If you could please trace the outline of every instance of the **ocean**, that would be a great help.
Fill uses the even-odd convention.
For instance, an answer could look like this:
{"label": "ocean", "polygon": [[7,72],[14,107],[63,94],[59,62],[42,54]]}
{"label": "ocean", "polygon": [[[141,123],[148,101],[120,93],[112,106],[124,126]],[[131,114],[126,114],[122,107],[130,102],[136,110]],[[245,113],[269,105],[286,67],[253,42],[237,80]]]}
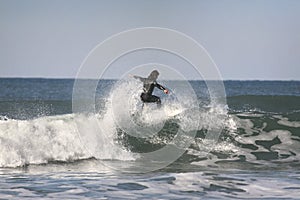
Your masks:
{"label": "ocean", "polygon": [[[169,199],[299,199],[300,191],[300,81],[224,81],[226,100],[225,106],[212,99],[205,81],[159,81],[172,90],[168,96],[156,89],[155,94],[162,98],[162,108],[158,109],[155,105],[142,105],[139,98],[142,88],[141,83],[136,80],[81,80],[86,88],[82,88],[79,96],[74,101],[74,79],[4,78],[0,78],[0,199],[30,198],[49,199]],[[87,95],[85,90],[96,82],[97,86],[93,99],[92,111],[84,107]],[[171,116],[172,109],[181,109],[179,114]],[[187,82],[193,92],[184,87]]]}

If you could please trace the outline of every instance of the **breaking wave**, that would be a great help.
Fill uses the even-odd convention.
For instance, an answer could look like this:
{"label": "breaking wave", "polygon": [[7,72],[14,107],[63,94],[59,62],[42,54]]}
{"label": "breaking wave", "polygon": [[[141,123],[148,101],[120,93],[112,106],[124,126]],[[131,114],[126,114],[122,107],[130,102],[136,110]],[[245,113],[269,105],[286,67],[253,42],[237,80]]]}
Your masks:
{"label": "breaking wave", "polygon": [[[80,160],[87,159],[133,161],[139,160],[141,153],[152,152],[162,148],[168,144],[175,144],[186,151],[177,162],[189,163],[198,166],[228,166],[246,164],[257,166],[275,165],[279,163],[287,163],[294,165],[299,163],[300,129],[299,97],[289,96],[234,96],[228,98],[229,107],[211,102],[199,108],[194,107],[203,103],[200,99],[186,93],[185,88],[179,94],[175,91],[169,96],[162,96],[163,105],[162,109],[157,109],[155,105],[146,105],[143,109],[138,95],[142,90],[140,83],[136,81],[120,81],[113,86],[104,104],[97,102],[99,113],[79,113],[44,116],[32,119],[15,119],[5,116],[0,116],[0,167],[16,167],[34,164],[45,164],[53,162],[71,163]],[[209,140],[208,134],[215,131],[221,131],[217,142]],[[183,111],[171,118],[170,113],[179,109]],[[176,140],[178,133],[186,134],[180,141]],[[128,97],[124,102],[124,96]]]}

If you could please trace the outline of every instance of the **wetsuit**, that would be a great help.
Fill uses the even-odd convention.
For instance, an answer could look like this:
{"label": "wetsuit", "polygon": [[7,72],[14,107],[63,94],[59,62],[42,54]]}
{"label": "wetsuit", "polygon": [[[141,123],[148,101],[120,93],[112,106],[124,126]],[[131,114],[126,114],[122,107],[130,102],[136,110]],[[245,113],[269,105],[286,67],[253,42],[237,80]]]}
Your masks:
{"label": "wetsuit", "polygon": [[159,107],[161,104],[161,100],[158,96],[152,95],[154,88],[155,87],[156,87],[161,90],[166,90],[166,88],[159,84],[154,80],[147,78],[145,78],[137,76],[132,76],[137,79],[138,79],[143,82],[143,92],[140,97],[143,102],[154,102],[158,104]]}

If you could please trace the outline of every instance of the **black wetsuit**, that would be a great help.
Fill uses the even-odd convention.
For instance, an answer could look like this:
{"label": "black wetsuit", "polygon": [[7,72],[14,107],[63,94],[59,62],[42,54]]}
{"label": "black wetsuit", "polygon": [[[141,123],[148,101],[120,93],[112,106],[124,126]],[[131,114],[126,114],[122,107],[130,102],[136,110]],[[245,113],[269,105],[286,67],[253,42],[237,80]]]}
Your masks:
{"label": "black wetsuit", "polygon": [[166,90],[166,88],[159,84],[154,80],[148,79],[150,78],[145,78],[137,76],[134,76],[134,78],[136,78],[143,82],[143,92],[140,97],[142,98],[140,99],[144,102],[150,103],[151,102],[157,103],[159,107],[161,104],[161,100],[158,96],[152,95],[154,88],[155,87],[156,87],[161,90]]}

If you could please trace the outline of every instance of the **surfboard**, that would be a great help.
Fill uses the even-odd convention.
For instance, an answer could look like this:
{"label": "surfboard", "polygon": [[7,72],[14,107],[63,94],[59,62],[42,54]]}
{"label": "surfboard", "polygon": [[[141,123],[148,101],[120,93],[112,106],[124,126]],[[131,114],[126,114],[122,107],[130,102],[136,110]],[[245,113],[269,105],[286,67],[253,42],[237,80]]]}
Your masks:
{"label": "surfboard", "polygon": [[166,115],[169,117],[173,117],[182,113],[183,111],[184,113],[184,109],[175,109],[173,110],[165,111]]}
{"label": "surfboard", "polygon": [[140,114],[143,115],[148,113],[153,114],[163,114],[168,117],[173,117],[178,115],[187,110],[183,108],[169,107],[167,107],[157,108],[157,105],[155,104],[151,105],[145,104],[144,105],[142,109]]}

